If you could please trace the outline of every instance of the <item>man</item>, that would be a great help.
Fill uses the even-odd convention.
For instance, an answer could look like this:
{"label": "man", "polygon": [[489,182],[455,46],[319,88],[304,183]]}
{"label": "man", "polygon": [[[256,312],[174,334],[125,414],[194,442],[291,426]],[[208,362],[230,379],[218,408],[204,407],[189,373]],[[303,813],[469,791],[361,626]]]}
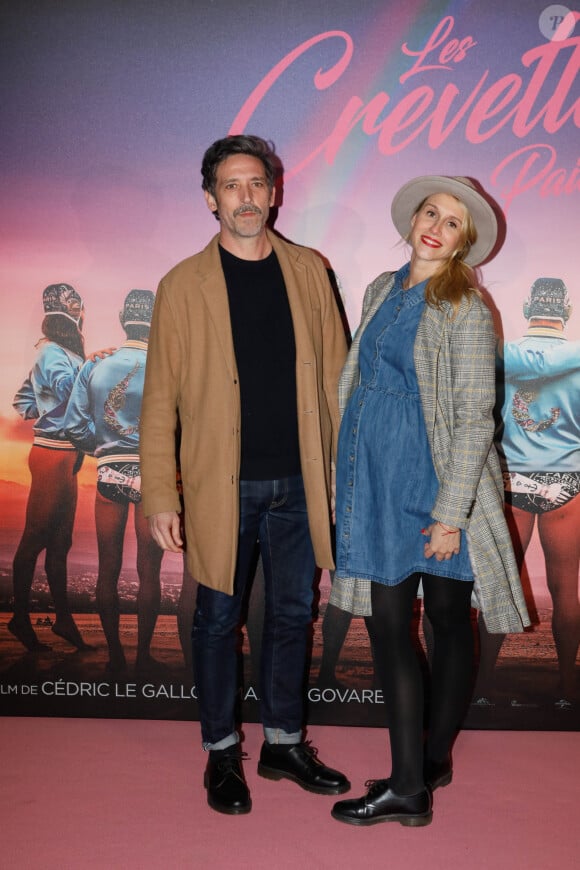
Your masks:
{"label": "man", "polygon": [[[544,552],[547,584],[553,604],[552,631],[558,659],[559,679],[555,708],[569,711],[578,702],[576,662],[580,639],[580,604],[578,598],[578,574],[580,558],[580,425],[578,414],[580,403],[580,342],[568,340],[564,332],[572,307],[566,286],[560,278],[540,277],[535,280],[522,310],[530,325],[521,340],[505,343],[500,349],[498,380],[498,401],[500,420],[497,436],[504,477],[506,515],[518,561],[521,567],[535,527]],[[483,681],[488,681],[499,652],[503,635],[490,637],[482,630]]]}
{"label": "man", "polygon": [[123,557],[123,544],[130,506],[134,505],[134,522],[137,541],[137,567],[139,586],[137,602],[138,638],[136,670],[142,673],[156,664],[149,653],[160,605],[160,570],[163,552],[151,538],[141,503],[139,455],[139,424],[149,331],[155,296],[151,291],[135,289],[129,292],[119,317],[127,338],[118,350],[105,358],[87,361],[78,374],[69,402],[64,423],[66,435],[77,448],[97,457],[97,485],[95,512],[99,562],[96,596],[97,607],[107,641],[109,657],[107,668],[110,674],[117,676],[126,672],[127,663],[119,632],[120,612],[118,586]]}
{"label": "man", "polygon": [[[350,787],[344,775],[324,766],[302,740],[304,679],[311,620],[315,565],[333,567],[330,524],[331,464],[338,428],[337,381],[346,353],[344,332],[323,263],[309,250],[285,243],[265,227],[274,198],[275,158],[267,143],[255,136],[231,136],[213,143],[202,163],[203,188],[208,209],[219,219],[220,231],[203,251],[179,264],[160,283],[153,319],[143,405],[141,453],[144,503],[152,534],[161,547],[178,553],[186,546],[189,571],[199,584],[193,632],[194,663],[203,745],[210,753],[204,780],[209,806],[222,813],[249,813],[252,801],[243,774],[234,714],[237,689],[236,644],[241,602],[259,540],[265,579],[265,612],[261,664],[261,709],[265,738],[257,772],[270,779],[289,778],[307,790],[323,794],[341,794]],[[175,433],[179,422],[181,430],[180,462],[184,503],[183,526],[176,487]]]}

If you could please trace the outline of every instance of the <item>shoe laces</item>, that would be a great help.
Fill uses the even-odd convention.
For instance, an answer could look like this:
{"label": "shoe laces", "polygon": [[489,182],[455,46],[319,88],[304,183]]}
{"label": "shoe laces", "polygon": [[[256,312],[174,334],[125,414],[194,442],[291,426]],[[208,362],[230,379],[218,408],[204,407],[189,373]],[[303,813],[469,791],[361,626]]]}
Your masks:
{"label": "shoe laces", "polygon": [[318,753],[318,749],[312,745],[310,741],[306,741],[299,744],[301,749],[304,753],[309,755],[312,757],[316,757]]}
{"label": "shoe laces", "polygon": [[322,765],[322,763],[318,758],[318,749],[311,745],[310,741],[305,741],[298,744],[297,745],[298,750],[305,761],[312,762],[319,765]]}
{"label": "shoe laces", "polygon": [[241,762],[249,757],[247,753],[239,751],[237,752],[225,755],[216,761],[216,765],[217,769],[224,777],[231,774],[237,777],[240,781],[244,782],[241,766]]}
{"label": "shoe laces", "polygon": [[365,788],[367,788],[367,797],[373,797],[387,788],[388,780],[386,779],[370,779],[365,782]]}

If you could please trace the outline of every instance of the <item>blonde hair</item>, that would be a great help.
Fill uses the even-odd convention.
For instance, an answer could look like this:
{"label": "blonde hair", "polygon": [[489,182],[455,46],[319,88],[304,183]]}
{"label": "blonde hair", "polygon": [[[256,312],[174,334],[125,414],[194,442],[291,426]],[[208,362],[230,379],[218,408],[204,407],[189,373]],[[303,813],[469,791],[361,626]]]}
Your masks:
{"label": "blonde hair", "polygon": [[[441,308],[441,302],[448,301],[453,307],[455,315],[464,296],[468,296],[474,293],[478,293],[476,276],[473,270],[464,260],[472,246],[477,239],[477,231],[470,213],[465,203],[458,197],[453,197],[465,207],[465,218],[462,224],[458,246],[449,259],[445,261],[433,276],[428,280],[425,291],[426,302],[436,308]],[[413,217],[419,213],[427,201],[436,191],[422,200],[413,213]]]}

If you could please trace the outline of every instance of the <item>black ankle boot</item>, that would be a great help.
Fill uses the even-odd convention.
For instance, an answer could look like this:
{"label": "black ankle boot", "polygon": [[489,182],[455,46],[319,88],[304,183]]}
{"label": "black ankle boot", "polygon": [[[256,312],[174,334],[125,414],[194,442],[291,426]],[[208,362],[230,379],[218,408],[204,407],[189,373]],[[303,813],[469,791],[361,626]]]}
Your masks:
{"label": "black ankle boot", "polygon": [[223,750],[210,750],[208,762],[204,777],[204,784],[207,790],[207,800],[210,807],[218,812],[226,814],[244,814],[251,811],[251,800],[249,790],[244,777],[242,765],[242,754],[237,744]]}

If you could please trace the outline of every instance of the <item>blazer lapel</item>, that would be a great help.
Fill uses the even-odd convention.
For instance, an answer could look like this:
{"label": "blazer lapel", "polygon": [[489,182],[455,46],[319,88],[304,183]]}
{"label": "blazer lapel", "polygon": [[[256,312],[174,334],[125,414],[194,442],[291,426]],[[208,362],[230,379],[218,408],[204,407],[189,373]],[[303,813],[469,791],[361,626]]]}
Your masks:
{"label": "blazer lapel", "polygon": [[445,370],[445,359],[440,357],[442,345],[449,322],[450,308],[447,303],[443,303],[443,307],[439,309],[426,303],[419,323],[414,348],[414,357],[415,367],[426,427],[431,444],[433,442],[438,400],[438,390],[442,383],[438,380]]}

